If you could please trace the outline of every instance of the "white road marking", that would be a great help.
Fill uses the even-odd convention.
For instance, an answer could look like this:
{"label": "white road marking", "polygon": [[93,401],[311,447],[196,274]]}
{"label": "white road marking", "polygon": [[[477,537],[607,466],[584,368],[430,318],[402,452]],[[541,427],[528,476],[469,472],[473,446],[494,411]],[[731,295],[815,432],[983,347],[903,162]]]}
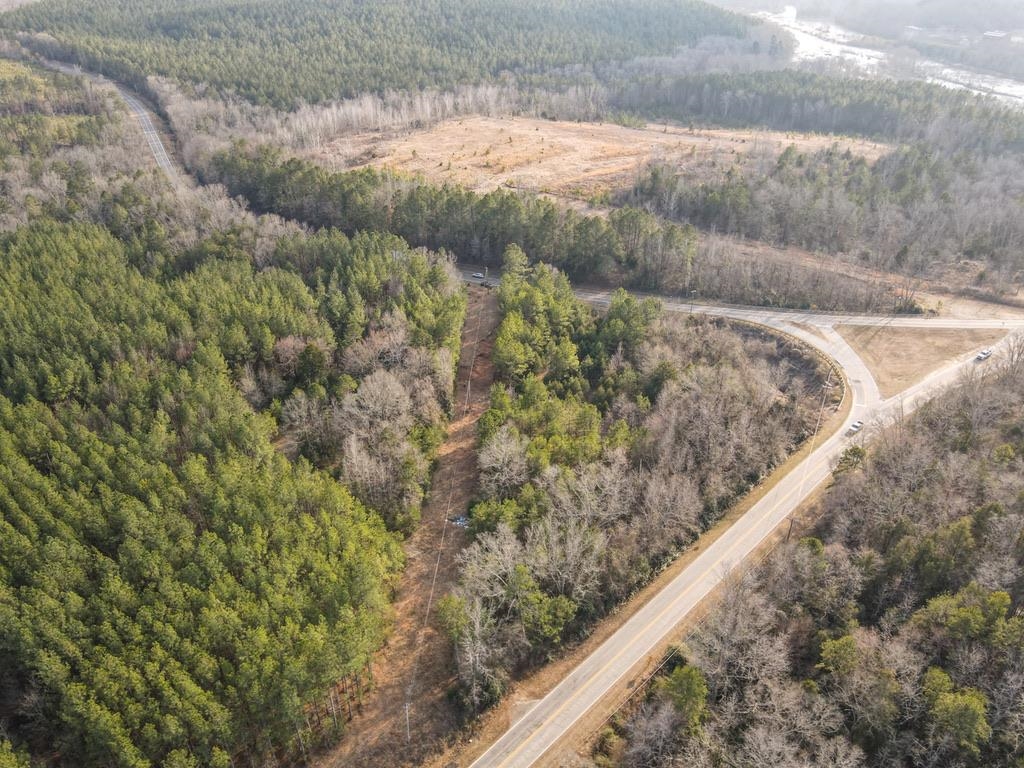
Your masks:
{"label": "white road marking", "polygon": [[[967,354],[899,395],[883,401],[870,370],[833,327],[837,324],[858,325],[885,325],[916,328],[1002,328],[1019,333],[1024,329],[1024,321],[958,320],[945,318],[860,316],[780,311],[759,308],[707,306],[657,296],[669,311],[697,313],[755,323],[796,336],[836,362],[849,380],[853,407],[845,424],[796,467],[685,569],[555,687],[472,764],[472,768],[529,768],[571,731],[574,725],[634,668],[669,639],[680,622],[758,548],[830,474],[833,464],[850,443],[845,434],[855,417],[876,425],[902,414],[907,414],[956,381],[963,369],[972,364],[974,353]],[[609,294],[605,291],[576,290],[577,297],[595,304],[608,304]],[[795,326],[796,322],[823,330],[822,336]],[[1008,345],[1009,335],[993,349]]]}

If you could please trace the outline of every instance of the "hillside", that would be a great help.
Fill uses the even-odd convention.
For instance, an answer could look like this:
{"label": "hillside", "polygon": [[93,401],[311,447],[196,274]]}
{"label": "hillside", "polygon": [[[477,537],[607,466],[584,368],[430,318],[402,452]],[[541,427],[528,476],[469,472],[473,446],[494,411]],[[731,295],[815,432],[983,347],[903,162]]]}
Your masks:
{"label": "hillside", "polygon": [[410,2],[383,0],[369,4],[353,0],[176,0],[151,5],[121,0],[44,0],[0,19],[2,29],[48,35],[34,47],[122,80],[140,82],[146,75],[160,74],[238,94],[252,101],[285,107],[396,89],[446,88],[500,77],[507,72],[528,76],[544,75],[548,70],[669,53],[709,35],[741,36],[748,24],[739,17],[695,0],[519,0],[417,0]]}

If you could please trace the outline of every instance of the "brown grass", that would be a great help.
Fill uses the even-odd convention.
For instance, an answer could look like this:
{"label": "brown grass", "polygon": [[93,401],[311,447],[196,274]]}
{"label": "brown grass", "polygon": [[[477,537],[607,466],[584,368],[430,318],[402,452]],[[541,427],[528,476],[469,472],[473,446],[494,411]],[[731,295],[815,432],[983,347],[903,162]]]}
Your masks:
{"label": "brown grass", "polygon": [[432,182],[454,182],[483,193],[505,186],[585,200],[600,193],[630,184],[641,167],[655,159],[692,165],[713,160],[730,166],[736,157],[760,148],[776,155],[791,143],[803,151],[815,151],[837,143],[873,160],[880,156],[888,147],[873,142],[822,136],[746,130],[689,130],[678,126],[650,125],[644,128],[629,128],[613,124],[580,123],[529,118],[493,118],[476,116],[442,122],[426,130],[396,135],[369,133],[338,139],[319,153],[318,158],[355,166],[390,167],[422,175]]}
{"label": "brown grass", "polygon": [[1006,331],[995,329],[950,330],[840,325],[836,329],[866,363],[875,378],[882,396],[887,398],[896,395],[925,378],[929,374],[969,352],[992,344],[1005,336]]}

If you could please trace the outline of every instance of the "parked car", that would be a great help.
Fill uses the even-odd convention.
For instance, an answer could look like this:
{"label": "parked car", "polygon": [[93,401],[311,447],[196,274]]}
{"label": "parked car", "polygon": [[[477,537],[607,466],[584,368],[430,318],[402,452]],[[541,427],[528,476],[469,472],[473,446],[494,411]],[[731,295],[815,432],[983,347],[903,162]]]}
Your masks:
{"label": "parked car", "polygon": [[984,361],[991,357],[992,353],[992,349],[984,349],[975,357],[976,361]]}
{"label": "parked car", "polygon": [[484,274],[479,272],[474,272],[476,273],[472,273],[472,277],[476,279],[484,279],[485,275]]}
{"label": "parked car", "polygon": [[861,431],[864,426],[864,422],[861,420],[855,420],[851,425],[847,433],[849,435],[853,435]]}

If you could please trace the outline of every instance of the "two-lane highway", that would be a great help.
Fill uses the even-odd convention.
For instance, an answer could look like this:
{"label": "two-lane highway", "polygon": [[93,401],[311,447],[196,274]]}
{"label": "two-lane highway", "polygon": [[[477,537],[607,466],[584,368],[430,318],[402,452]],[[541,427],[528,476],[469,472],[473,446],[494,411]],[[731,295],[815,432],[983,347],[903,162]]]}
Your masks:
{"label": "two-lane highway", "polygon": [[156,163],[173,184],[181,181],[178,172],[150,116],[149,111],[142,102],[123,87],[106,79],[102,75],[86,72],[77,66],[58,61],[44,60],[43,62],[47,67],[66,74],[89,79],[97,83],[113,87],[124,102],[139,125],[149,149]]}
{"label": "two-lane highway", "polygon": [[[1020,334],[1024,322],[969,321],[916,317],[861,317],[697,305],[657,296],[669,311],[696,312],[758,324],[794,335],[832,359],[846,374],[854,404],[847,422],[782,479],[739,520],[700,554],[692,563],[568,675],[472,764],[473,768],[525,768],[539,763],[555,745],[568,736],[588,711],[635,668],[671,639],[678,625],[739,566],[829,477],[835,461],[851,442],[845,433],[855,418],[877,426],[910,411],[955,382],[965,367],[975,363],[971,352],[897,396],[883,401],[870,370],[835,330],[836,323],[930,328],[1003,328]],[[608,292],[579,290],[577,296],[597,305],[607,303]],[[1009,337],[994,347],[997,356]]]}
{"label": "two-lane highway", "polygon": [[153,123],[146,107],[135,97],[119,86],[115,86],[120,95],[139,124],[149,147],[157,164],[173,183],[178,180],[177,170],[171,160],[160,136]]}

